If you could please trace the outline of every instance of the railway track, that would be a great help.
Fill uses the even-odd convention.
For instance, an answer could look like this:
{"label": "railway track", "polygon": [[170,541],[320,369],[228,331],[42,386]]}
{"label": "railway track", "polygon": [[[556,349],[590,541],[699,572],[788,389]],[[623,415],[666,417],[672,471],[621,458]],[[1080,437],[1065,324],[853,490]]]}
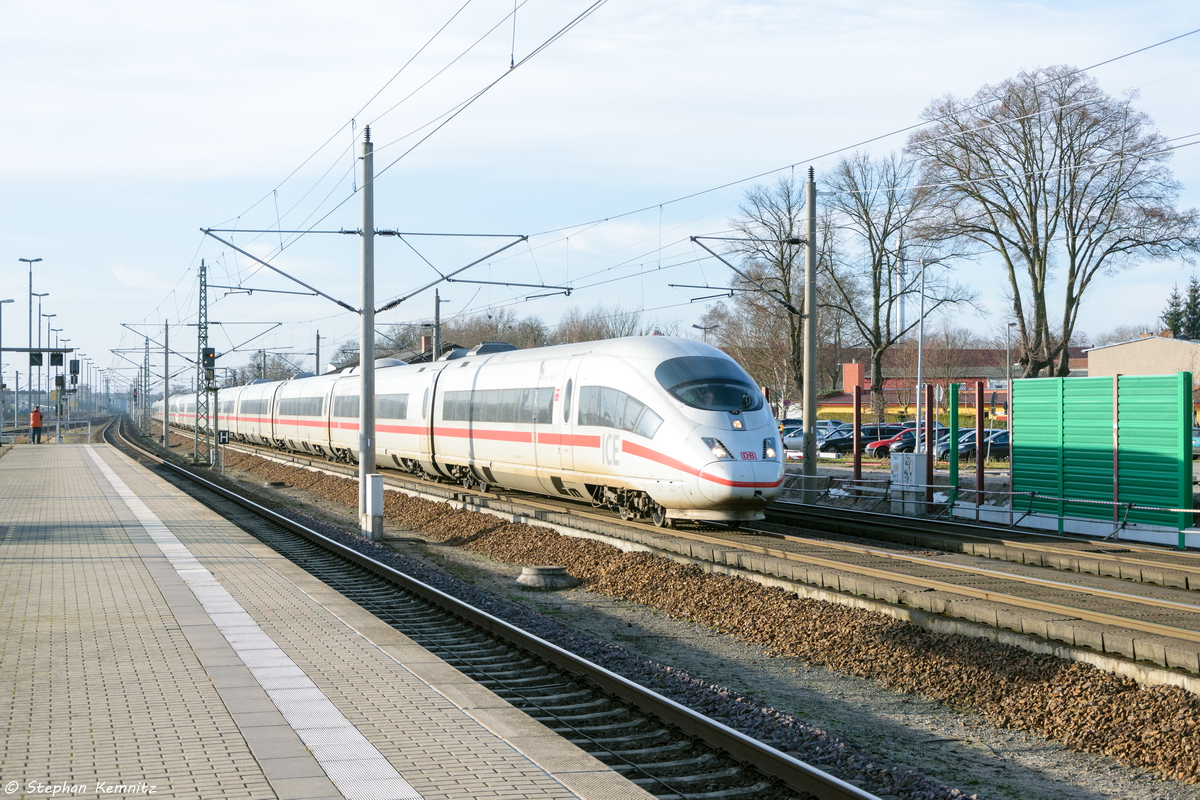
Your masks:
{"label": "railway track", "polygon": [[[835,592],[854,603],[865,597],[884,608],[911,608],[927,614],[1025,634],[1025,640],[1012,642],[1036,650],[1039,642],[1064,643],[1083,652],[1097,651],[1114,658],[1141,661],[1200,675],[1200,554],[1058,536],[783,503],[772,505],[766,526],[744,524],[738,531],[709,526],[687,526],[667,532],[641,523],[621,521],[616,513],[524,494],[499,491],[480,492],[388,475],[387,484],[408,492],[558,527],[564,533],[571,527],[615,541],[634,542],[667,557],[699,564],[706,570],[738,573],[765,582],[781,582]],[[258,456],[350,477],[350,470],[298,455],[246,447]],[[872,539],[880,544],[846,541],[846,537]],[[1170,675],[1155,674],[1150,680],[1175,681]]]}
{"label": "railway track", "polygon": [[198,488],[188,490],[267,544],[495,693],[565,737],[662,800],[818,798],[828,800],[875,797],[869,793],[750,738],[408,576],[380,560],[253,503],[116,435],[111,428],[105,439],[157,463]]}

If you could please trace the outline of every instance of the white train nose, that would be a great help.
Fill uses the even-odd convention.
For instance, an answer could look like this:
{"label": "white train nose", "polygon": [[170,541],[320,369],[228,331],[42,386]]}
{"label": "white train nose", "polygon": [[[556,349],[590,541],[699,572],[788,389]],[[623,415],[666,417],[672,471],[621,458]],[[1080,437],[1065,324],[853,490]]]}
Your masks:
{"label": "white train nose", "polygon": [[710,502],[722,503],[741,501],[765,505],[775,499],[781,491],[783,478],[783,465],[775,461],[742,461],[723,460],[710,462],[700,470],[699,481],[700,490]]}

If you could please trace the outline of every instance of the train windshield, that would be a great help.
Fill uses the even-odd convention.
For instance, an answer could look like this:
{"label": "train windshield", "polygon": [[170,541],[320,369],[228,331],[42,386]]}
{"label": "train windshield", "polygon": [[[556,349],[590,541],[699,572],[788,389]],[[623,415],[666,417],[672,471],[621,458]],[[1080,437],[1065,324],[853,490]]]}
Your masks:
{"label": "train windshield", "polygon": [[747,374],[734,362],[716,357],[690,356],[668,360],[658,366],[655,374],[658,381],[672,396],[690,407],[706,410],[734,412],[759,410],[763,405],[762,394]]}

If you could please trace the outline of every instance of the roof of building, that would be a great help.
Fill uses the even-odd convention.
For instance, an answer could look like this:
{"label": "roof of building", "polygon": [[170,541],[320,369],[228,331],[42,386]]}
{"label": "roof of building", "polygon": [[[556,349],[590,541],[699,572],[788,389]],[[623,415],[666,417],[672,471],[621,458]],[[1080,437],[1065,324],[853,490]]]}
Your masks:
{"label": "roof of building", "polygon": [[1172,342],[1176,342],[1182,345],[1200,345],[1200,340],[1195,340],[1184,337],[1177,337],[1153,334],[1142,336],[1136,339],[1120,342],[1112,343],[1091,348],[1088,348],[1086,352],[1146,342],[1156,340],[1163,340]]}

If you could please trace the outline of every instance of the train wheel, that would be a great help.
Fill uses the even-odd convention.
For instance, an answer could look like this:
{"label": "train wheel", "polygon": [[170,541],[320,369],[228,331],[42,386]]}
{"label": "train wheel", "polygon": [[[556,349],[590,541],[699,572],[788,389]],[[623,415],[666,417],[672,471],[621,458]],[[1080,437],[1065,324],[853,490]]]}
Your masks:
{"label": "train wheel", "polygon": [[619,506],[618,510],[620,517],[623,521],[628,521],[633,518],[634,518],[635,514],[626,506]]}
{"label": "train wheel", "polygon": [[651,521],[656,527],[665,528],[672,527],[672,521],[668,519],[666,510],[661,506],[656,506],[651,513]]}

